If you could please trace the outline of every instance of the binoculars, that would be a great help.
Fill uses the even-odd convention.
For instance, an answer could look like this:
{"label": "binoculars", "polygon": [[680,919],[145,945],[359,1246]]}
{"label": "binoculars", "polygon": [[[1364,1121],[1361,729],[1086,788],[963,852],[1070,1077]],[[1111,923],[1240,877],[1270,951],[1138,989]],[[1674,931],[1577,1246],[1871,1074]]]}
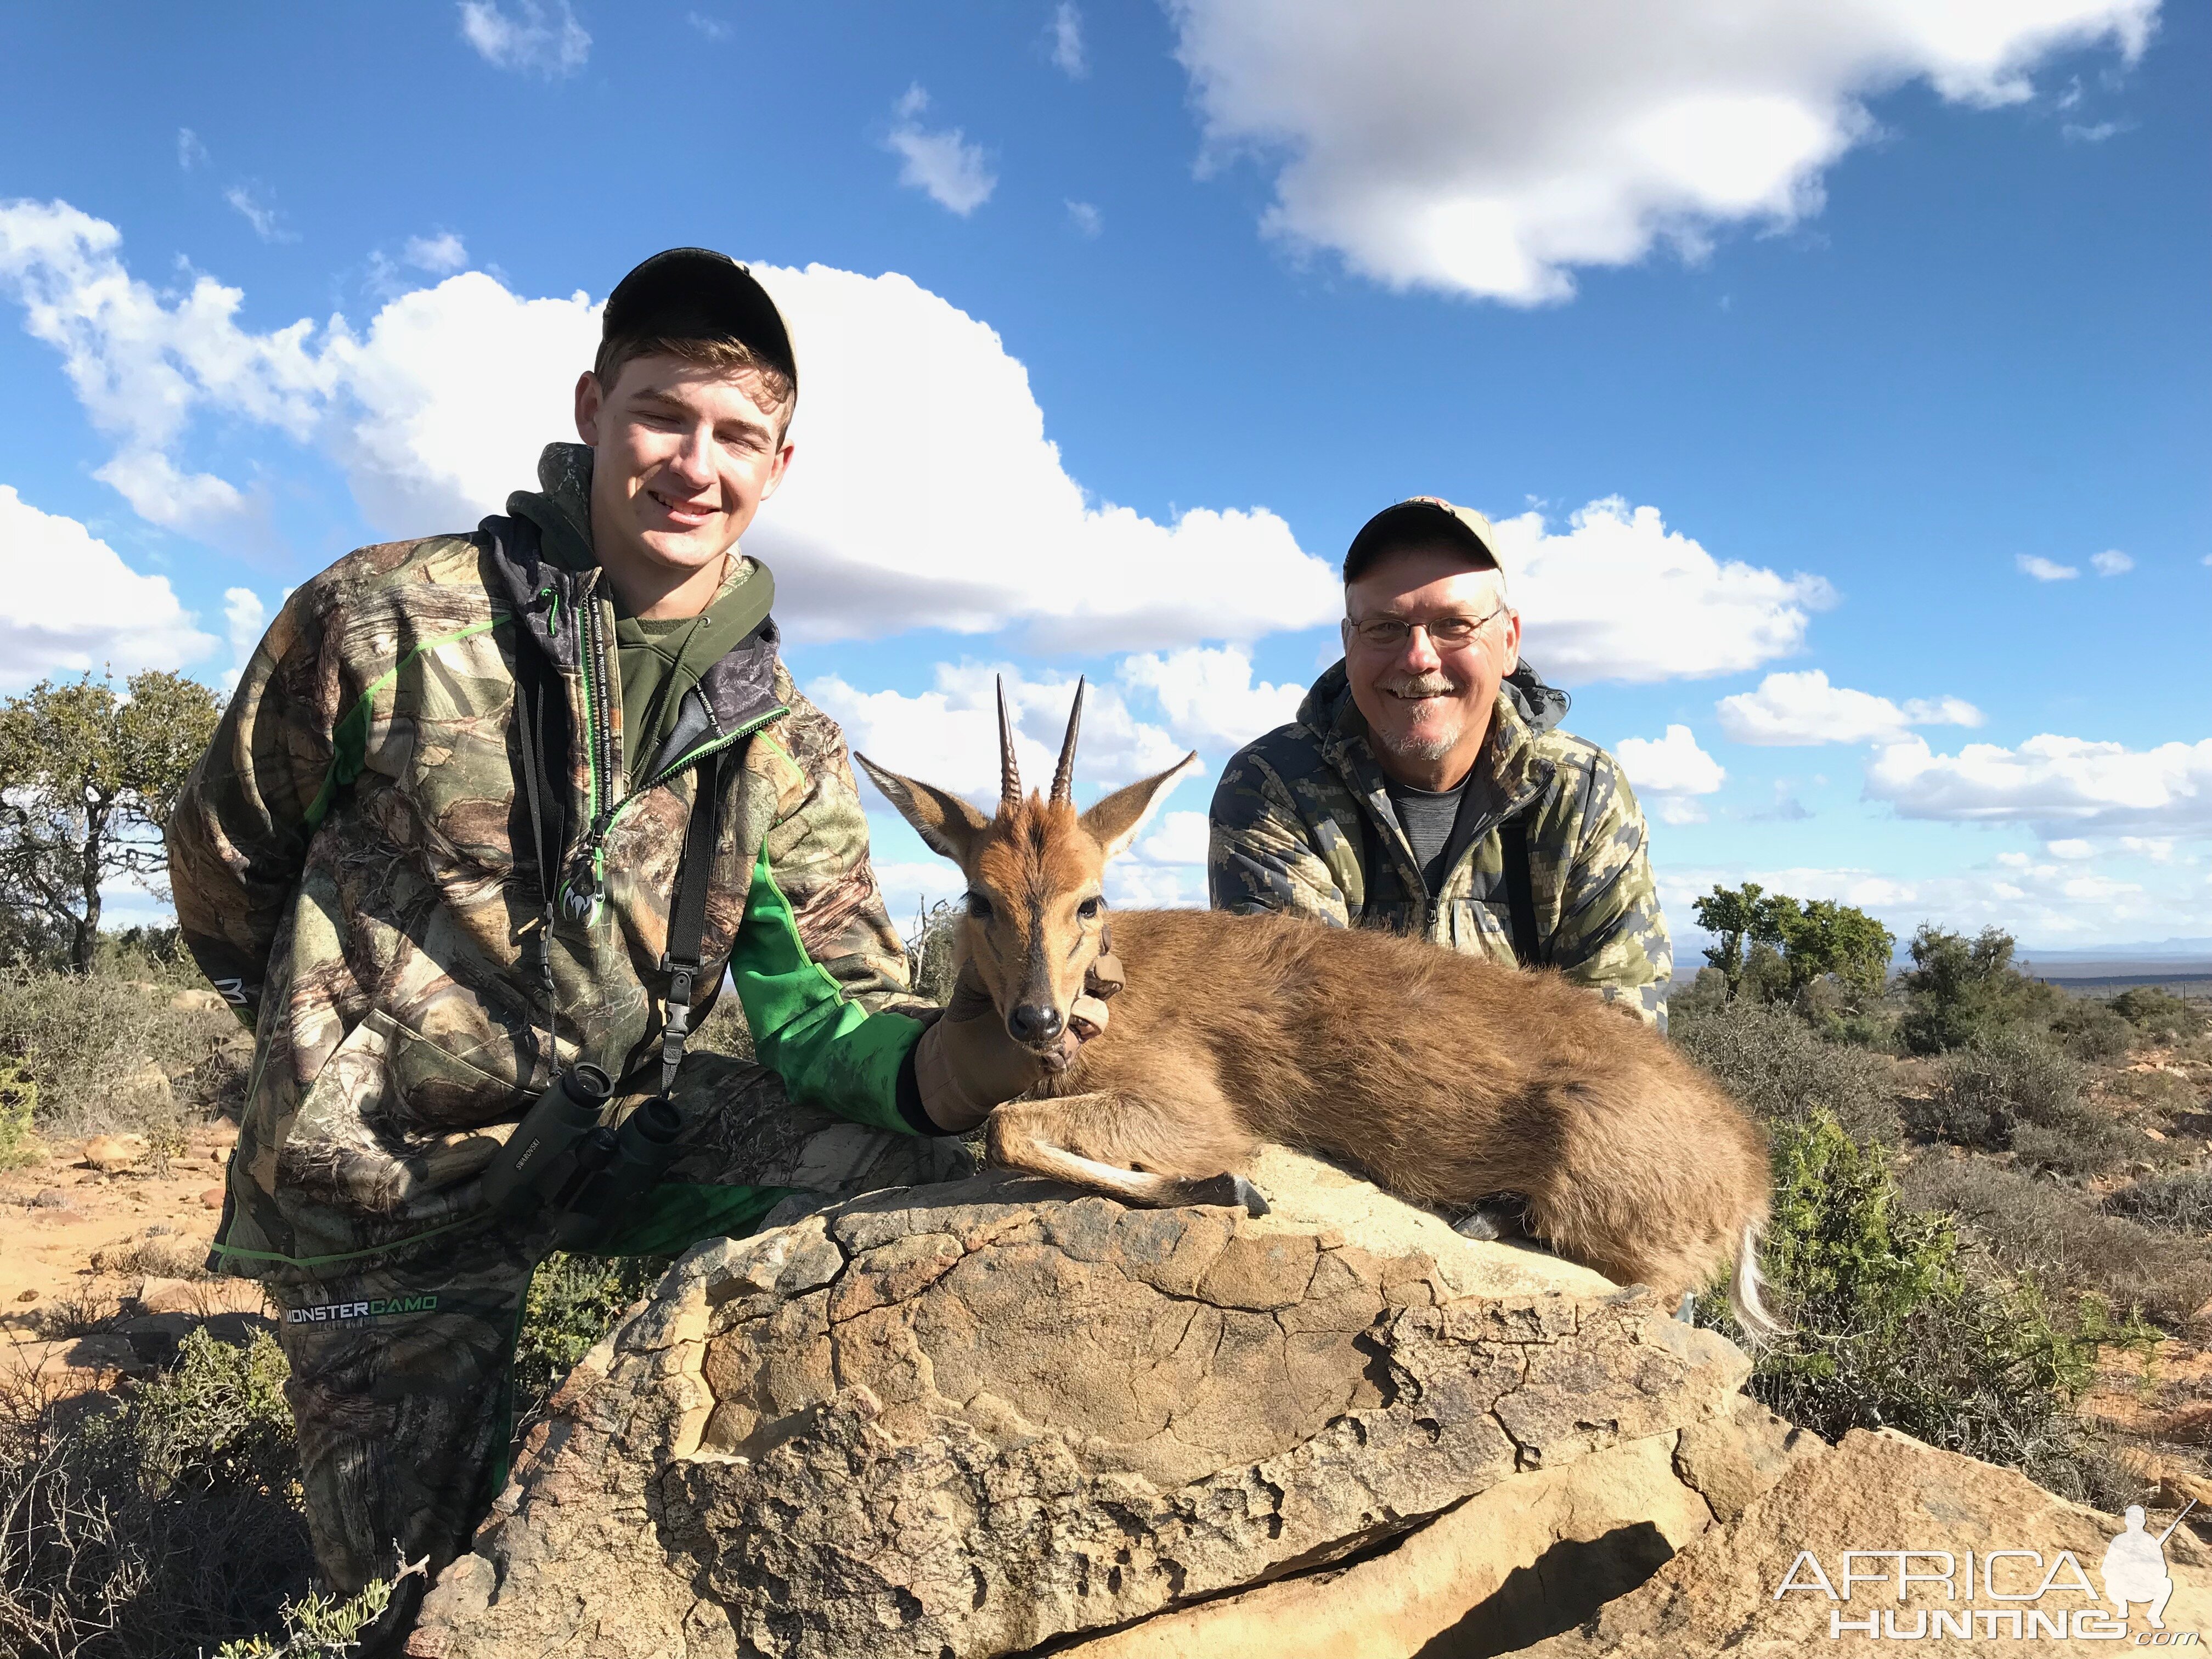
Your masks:
{"label": "binoculars", "polygon": [[675,1158],[682,1117],[665,1094],[647,1100],[616,1128],[600,1122],[601,1113],[613,1091],[612,1081],[601,1067],[582,1062],[566,1070],[533,1105],[482,1176],[481,1193],[487,1206],[506,1220],[519,1221],[550,1210],[554,1215],[554,1245],[561,1249],[589,1251],[605,1243]]}

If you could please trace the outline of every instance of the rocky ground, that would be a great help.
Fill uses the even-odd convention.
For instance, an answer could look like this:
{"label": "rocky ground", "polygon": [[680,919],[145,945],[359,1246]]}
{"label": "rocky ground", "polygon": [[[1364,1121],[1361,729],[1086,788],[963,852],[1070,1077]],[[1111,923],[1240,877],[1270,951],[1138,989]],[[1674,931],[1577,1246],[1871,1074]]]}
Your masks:
{"label": "rocky ground", "polygon": [[236,1127],[221,1121],[195,1126],[163,1156],[143,1137],[105,1135],[48,1147],[39,1163],[0,1176],[0,1368],[59,1394],[105,1389],[163,1365],[193,1324],[214,1322],[218,1334],[239,1337],[264,1315],[258,1286],[205,1273],[204,1265],[219,1214],[223,1165],[236,1139]]}

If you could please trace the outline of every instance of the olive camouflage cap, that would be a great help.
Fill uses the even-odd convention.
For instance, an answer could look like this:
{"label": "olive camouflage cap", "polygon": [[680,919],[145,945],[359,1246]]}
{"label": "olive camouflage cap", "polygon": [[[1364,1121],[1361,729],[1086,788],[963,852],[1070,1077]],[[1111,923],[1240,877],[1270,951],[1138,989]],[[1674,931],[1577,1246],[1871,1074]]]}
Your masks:
{"label": "olive camouflage cap", "polygon": [[1394,504],[1372,516],[1352,539],[1343,561],[1343,580],[1347,585],[1359,579],[1385,555],[1409,546],[1441,543],[1461,548],[1504,574],[1495,529],[1483,514],[1434,496],[1417,496]]}

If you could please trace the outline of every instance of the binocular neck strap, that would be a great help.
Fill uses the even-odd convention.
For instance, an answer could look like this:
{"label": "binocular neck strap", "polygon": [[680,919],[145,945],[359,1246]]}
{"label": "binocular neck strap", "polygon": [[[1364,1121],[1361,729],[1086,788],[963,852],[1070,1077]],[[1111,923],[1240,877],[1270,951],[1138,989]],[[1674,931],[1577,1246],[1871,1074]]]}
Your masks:
{"label": "binocular neck strap", "polygon": [[670,977],[661,1049],[661,1094],[672,1091],[685,1049],[696,985],[700,974],[708,895],[721,820],[720,750],[704,757],[694,770],[695,789],[667,933],[667,948],[661,964]]}

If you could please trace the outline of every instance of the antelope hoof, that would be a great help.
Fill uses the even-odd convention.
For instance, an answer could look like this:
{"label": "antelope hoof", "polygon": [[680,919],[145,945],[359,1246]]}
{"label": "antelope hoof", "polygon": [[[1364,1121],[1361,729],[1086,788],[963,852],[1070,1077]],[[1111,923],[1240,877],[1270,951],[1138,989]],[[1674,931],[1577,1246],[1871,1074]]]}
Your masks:
{"label": "antelope hoof", "polygon": [[1243,1208],[1253,1218],[1268,1215],[1271,1207],[1257,1188],[1243,1176],[1225,1173],[1220,1176],[1182,1183],[1187,1202],[1195,1205]]}

